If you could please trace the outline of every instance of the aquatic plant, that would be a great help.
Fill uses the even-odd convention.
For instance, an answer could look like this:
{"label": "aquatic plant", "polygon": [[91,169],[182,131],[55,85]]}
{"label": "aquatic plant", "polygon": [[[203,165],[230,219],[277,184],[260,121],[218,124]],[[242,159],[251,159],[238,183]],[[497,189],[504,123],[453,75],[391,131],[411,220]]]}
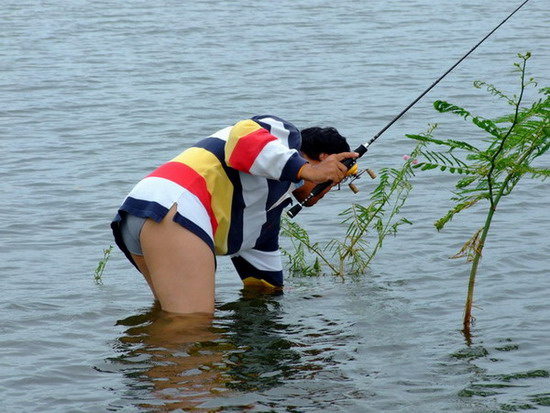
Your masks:
{"label": "aquatic plant", "polygon": [[108,260],[109,260],[113,247],[114,246],[110,245],[109,248],[103,250],[103,258],[99,261],[97,266],[95,270],[94,277],[96,284],[102,284],[102,277]]}
{"label": "aquatic plant", "polygon": [[[288,258],[290,272],[308,276],[321,274],[323,267],[327,267],[332,274],[341,276],[359,274],[364,272],[382,246],[385,238],[389,235],[396,235],[400,226],[413,223],[407,219],[399,216],[401,209],[404,205],[412,187],[409,179],[414,175],[413,166],[417,163],[416,159],[425,143],[421,142],[410,154],[405,156],[403,165],[399,168],[383,168],[379,174],[379,183],[370,193],[370,204],[365,205],[354,203],[339,214],[342,218],[341,224],[347,225],[345,235],[342,240],[335,238],[324,244],[312,241],[307,231],[297,223],[285,217],[282,220],[281,233],[289,238],[293,247],[293,251],[282,249],[283,254]],[[315,258],[311,264],[306,257],[312,254]]]}
{"label": "aquatic plant", "polygon": [[[519,54],[519,63],[514,63],[515,71],[519,73],[520,83],[518,95],[509,96],[498,89],[494,85],[478,81],[473,84],[477,88],[484,88],[491,94],[503,100],[514,108],[513,113],[491,120],[473,115],[464,108],[442,101],[435,101],[434,108],[441,113],[451,113],[469,121],[489,135],[480,142],[486,144],[486,148],[480,148],[469,142],[453,139],[436,139],[433,134],[423,135],[406,135],[412,139],[425,143],[429,146],[421,148],[420,156],[424,159],[413,167],[423,171],[437,169],[459,176],[451,199],[456,203],[435,225],[438,232],[460,212],[486,201],[486,217],[483,226],[475,231],[473,235],[453,258],[466,257],[471,265],[463,323],[464,333],[468,334],[473,319],[472,314],[473,296],[476,276],[489,231],[498,205],[502,198],[509,195],[523,177],[527,176],[544,180],[550,175],[550,170],[532,166],[532,162],[547,152],[550,147],[550,88],[540,89],[541,98],[530,105],[525,105],[523,101],[526,88],[536,86],[534,79],[526,77],[526,64],[531,55],[528,53],[524,55]],[[432,150],[435,145],[441,149]]]}

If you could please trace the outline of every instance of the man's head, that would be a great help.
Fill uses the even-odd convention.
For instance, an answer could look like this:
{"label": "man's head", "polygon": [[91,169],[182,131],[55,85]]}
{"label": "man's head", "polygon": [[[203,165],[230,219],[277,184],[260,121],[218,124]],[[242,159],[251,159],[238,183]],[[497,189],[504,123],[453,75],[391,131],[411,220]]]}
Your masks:
{"label": "man's head", "polygon": [[[330,155],[350,151],[349,145],[344,137],[333,127],[312,127],[301,130],[302,141],[301,148],[302,155],[311,165],[316,165],[325,160]],[[293,191],[294,196],[302,202],[315,186],[316,184],[308,180],[304,180],[303,185],[299,188]],[[327,189],[307,202],[304,206],[312,206],[326,194],[330,190],[330,186]]]}
{"label": "man's head", "polygon": [[338,153],[351,151],[349,145],[344,137],[333,127],[312,127],[301,130],[302,139],[301,148],[301,152],[306,155],[308,159],[318,161],[322,160],[322,154],[328,155]]}

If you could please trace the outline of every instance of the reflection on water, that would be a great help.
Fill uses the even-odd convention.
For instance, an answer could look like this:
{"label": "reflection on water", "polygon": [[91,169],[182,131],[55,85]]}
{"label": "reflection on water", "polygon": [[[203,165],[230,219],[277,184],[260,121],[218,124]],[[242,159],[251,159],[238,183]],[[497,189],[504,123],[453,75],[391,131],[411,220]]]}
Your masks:
{"label": "reflection on water", "polygon": [[281,307],[277,295],[268,295],[243,290],[240,300],[220,306],[214,319],[206,316],[177,316],[165,313],[156,305],[147,312],[121,320],[116,323],[128,327],[116,343],[115,348],[119,355],[107,361],[127,378],[128,398],[144,409],[172,410],[177,409],[201,411],[201,405],[206,401],[240,392],[267,390],[277,386],[299,372],[311,372],[321,369],[313,364],[309,365],[302,360],[296,344],[286,338],[292,328],[281,321]]}
{"label": "reflection on water", "polygon": [[261,295],[254,291],[248,291],[244,290],[242,299],[236,302],[225,304],[220,308],[225,314],[218,318],[218,322],[227,330],[226,339],[235,347],[234,351],[228,352],[226,360],[228,367],[227,373],[229,380],[226,384],[228,388],[241,391],[253,391],[264,390],[281,384],[285,379],[289,379],[301,369],[306,368],[300,364],[300,353],[296,350],[297,344],[286,338],[292,330],[291,326],[283,322],[280,302],[277,300],[281,293],[269,296]]}
{"label": "reflection on water", "polygon": [[172,409],[189,408],[199,404],[203,398],[223,388],[222,369],[217,368],[222,359],[222,344],[218,343],[219,335],[212,328],[211,318],[206,316],[176,316],[162,312],[157,304],[149,312],[120,320],[117,324],[129,327],[118,340],[116,350],[121,354],[117,357],[110,359],[128,379],[129,397],[135,400],[140,400],[139,407],[150,408],[154,406]]}

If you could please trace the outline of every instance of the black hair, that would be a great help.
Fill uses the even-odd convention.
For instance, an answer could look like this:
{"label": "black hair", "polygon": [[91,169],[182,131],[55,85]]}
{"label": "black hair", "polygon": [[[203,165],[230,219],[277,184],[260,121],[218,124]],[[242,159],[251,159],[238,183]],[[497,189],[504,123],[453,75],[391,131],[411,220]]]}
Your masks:
{"label": "black hair", "polygon": [[323,153],[332,154],[350,151],[349,145],[344,137],[333,127],[311,127],[301,130],[302,141],[300,150],[310,158],[315,160],[319,160],[319,156]]}

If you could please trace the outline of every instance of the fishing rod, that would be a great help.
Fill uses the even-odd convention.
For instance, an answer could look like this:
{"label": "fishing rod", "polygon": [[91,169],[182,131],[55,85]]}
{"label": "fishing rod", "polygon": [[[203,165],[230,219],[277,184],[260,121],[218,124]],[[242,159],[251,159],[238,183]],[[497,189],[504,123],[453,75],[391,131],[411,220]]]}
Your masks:
{"label": "fishing rod", "polygon": [[[369,146],[373,143],[388,129],[407,112],[421,99],[475,50],[488,38],[495,32],[518,11],[530,0],[526,0],[512,12],[490,32],[473,47],[423,92],[376,134],[369,140],[355,149],[355,152],[360,155],[356,158],[348,158],[342,161],[348,170],[368,151]],[[292,218],[298,214],[306,203],[316,196],[320,194],[326,189],[334,183],[331,180],[323,183],[316,185],[307,197],[303,200],[295,205],[287,211],[288,216]]]}

